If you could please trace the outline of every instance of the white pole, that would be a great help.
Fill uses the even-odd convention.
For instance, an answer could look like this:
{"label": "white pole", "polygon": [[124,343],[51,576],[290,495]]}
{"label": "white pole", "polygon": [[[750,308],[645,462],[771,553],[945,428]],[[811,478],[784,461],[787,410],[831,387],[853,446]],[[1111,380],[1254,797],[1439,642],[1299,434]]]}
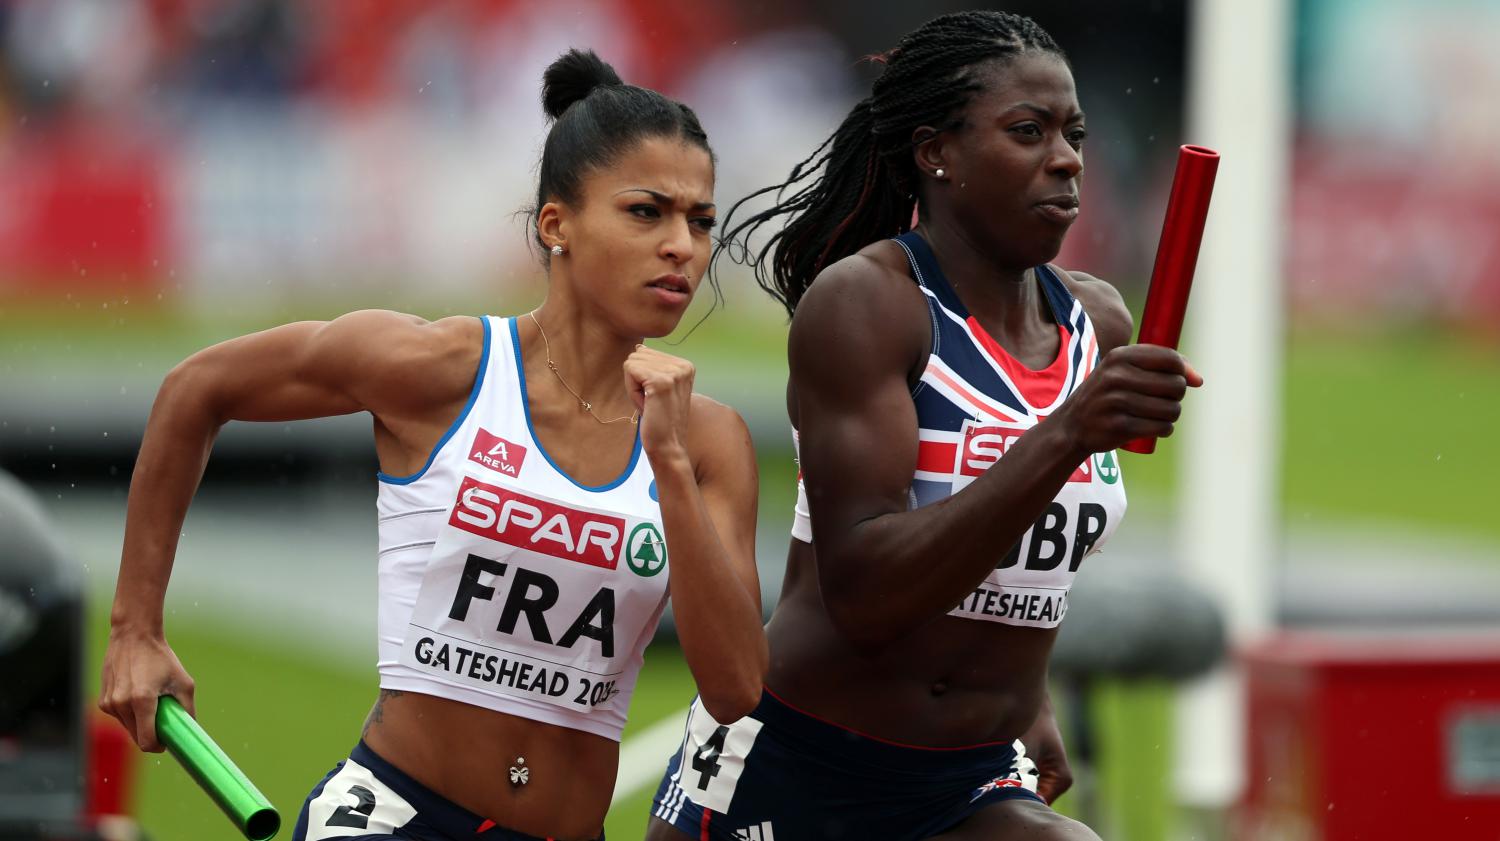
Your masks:
{"label": "white pole", "polygon": [[[1280,384],[1282,364],[1282,242],[1289,168],[1291,7],[1289,0],[1196,0],[1190,7],[1188,78],[1188,142],[1210,146],[1222,154],[1186,325],[1185,353],[1206,378],[1207,384],[1188,398],[1180,428],[1182,459],[1176,535],[1185,578],[1209,591],[1224,608],[1232,646],[1240,646],[1265,634],[1273,625],[1272,564],[1279,550],[1277,505],[1280,450]],[[1187,806],[1217,811],[1231,805],[1243,789],[1245,719],[1242,676],[1231,665],[1186,688],[1179,697],[1174,768],[1178,797]]]}

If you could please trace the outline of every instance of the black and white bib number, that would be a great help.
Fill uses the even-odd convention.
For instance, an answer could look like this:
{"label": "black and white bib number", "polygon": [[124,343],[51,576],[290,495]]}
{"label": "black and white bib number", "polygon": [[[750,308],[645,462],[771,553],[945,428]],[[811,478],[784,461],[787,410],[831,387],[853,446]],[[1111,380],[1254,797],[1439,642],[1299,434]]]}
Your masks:
{"label": "black and white bib number", "polygon": [[368,769],[351,760],[345,760],[343,767],[326,782],[321,793],[308,804],[308,817],[305,841],[392,833],[415,818],[416,810],[393,790],[383,784]]}
{"label": "black and white bib number", "polygon": [[746,761],[763,725],[759,720],[747,716],[729,725],[719,724],[696,699],[690,710],[685,741],[680,759],[678,784],[694,803],[720,813],[728,812],[736,787],[745,768]]}

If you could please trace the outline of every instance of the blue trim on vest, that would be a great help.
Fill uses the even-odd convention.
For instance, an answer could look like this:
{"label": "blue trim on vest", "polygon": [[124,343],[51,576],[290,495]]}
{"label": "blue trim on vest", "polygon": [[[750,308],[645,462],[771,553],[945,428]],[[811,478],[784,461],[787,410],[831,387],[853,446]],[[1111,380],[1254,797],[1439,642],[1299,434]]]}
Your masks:
{"label": "blue trim on vest", "polygon": [[[941,305],[965,319],[970,318],[970,313],[949,284],[930,245],[920,234],[913,230],[894,238],[903,247],[913,265],[914,274],[920,284],[931,291]],[[1034,268],[1055,323],[1063,326],[1072,334],[1079,328],[1069,319],[1075,299],[1061,279],[1049,266],[1041,265]]]}
{"label": "blue trim on vest", "polygon": [[631,476],[638,462],[642,449],[639,426],[637,425],[633,450],[629,462],[620,476],[608,484],[597,486],[589,486],[581,484],[560,467],[547,452],[535,432],[530,413],[526,378],[519,339],[517,318],[512,317],[509,321],[514,353],[514,359],[518,374],[522,406],[529,434],[537,449],[557,473],[582,490],[597,493],[609,491],[619,486]]}
{"label": "blue trim on vest", "polygon": [[417,472],[405,477],[394,477],[382,472],[377,472],[377,479],[388,484],[401,485],[410,484],[420,479],[431,466],[440,451],[463,424],[476,402],[484,380],[490,353],[491,331],[488,317],[480,316],[483,329],[483,341],[481,359],[477,368],[474,383],[467,401],[460,413],[434,447],[422,468]]}

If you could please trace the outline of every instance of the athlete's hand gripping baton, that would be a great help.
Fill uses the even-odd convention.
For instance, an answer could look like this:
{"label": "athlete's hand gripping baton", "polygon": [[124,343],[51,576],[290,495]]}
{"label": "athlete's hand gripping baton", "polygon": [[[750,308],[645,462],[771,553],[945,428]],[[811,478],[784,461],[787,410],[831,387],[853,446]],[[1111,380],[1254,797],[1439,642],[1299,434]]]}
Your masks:
{"label": "athlete's hand gripping baton", "polygon": [[280,816],[264,796],[172,696],[159,697],[156,718],[156,726],[159,740],[250,841],[269,841],[280,829]]}
{"label": "athlete's hand gripping baton", "polygon": [[[1213,187],[1220,157],[1217,152],[1200,146],[1183,145],[1180,150],[1137,342],[1177,348],[1179,341]],[[1147,454],[1154,452],[1156,438],[1140,438],[1128,442],[1124,447],[1128,452]]]}

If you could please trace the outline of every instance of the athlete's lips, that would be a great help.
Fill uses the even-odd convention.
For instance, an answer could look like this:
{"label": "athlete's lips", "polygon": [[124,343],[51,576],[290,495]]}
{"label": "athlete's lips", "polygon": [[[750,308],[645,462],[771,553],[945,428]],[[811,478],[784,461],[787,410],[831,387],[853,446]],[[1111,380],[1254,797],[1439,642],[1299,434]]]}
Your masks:
{"label": "athlete's lips", "polygon": [[1070,224],[1078,217],[1080,201],[1075,194],[1068,193],[1051,196],[1041,200],[1034,205],[1038,212],[1050,221],[1060,224]]}
{"label": "athlete's lips", "polygon": [[691,301],[692,289],[686,277],[679,274],[667,274],[658,277],[647,284],[647,288],[660,304],[672,308],[679,308],[684,307]]}
{"label": "athlete's lips", "polygon": [[665,289],[683,294],[691,294],[691,287],[686,277],[680,274],[665,274],[652,280],[647,286]]}
{"label": "athlete's lips", "polygon": [[1068,193],[1064,194],[1059,194],[1045,198],[1037,202],[1038,205],[1048,205],[1055,206],[1061,209],[1078,209],[1080,205],[1079,197],[1075,194]]}

